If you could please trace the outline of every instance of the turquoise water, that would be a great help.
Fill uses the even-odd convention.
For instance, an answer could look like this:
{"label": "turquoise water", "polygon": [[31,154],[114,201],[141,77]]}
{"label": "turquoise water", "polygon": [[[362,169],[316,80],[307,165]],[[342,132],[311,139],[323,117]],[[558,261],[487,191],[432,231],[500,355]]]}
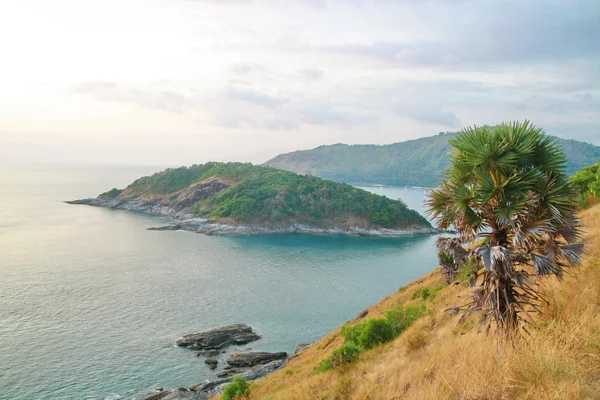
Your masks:
{"label": "turquoise water", "polygon": [[[433,236],[395,239],[331,236],[277,235],[257,237],[211,237],[185,232],[158,232],[145,229],[166,223],[163,217],[66,204],[62,200],[90,197],[113,187],[121,187],[157,168],[101,169],[90,168],[77,170],[55,169],[4,170],[0,171],[0,399],[101,399],[134,398],[155,387],[177,387],[193,385],[211,376],[207,366],[194,353],[173,346],[173,342],[183,334],[231,323],[249,323],[264,338],[249,345],[253,350],[292,351],[298,343],[314,341],[387,295],[436,267]],[[414,208],[421,205],[423,189],[375,188],[379,194],[388,190],[391,198],[401,197]]]}

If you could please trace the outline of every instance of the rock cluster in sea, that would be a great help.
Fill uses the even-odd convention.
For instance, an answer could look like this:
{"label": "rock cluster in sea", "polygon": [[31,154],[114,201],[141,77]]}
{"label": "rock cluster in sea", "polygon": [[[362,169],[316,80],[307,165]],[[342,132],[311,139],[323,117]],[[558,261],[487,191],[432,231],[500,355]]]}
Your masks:
{"label": "rock cluster in sea", "polygon": [[[174,390],[160,388],[147,395],[143,400],[203,400],[220,394],[235,376],[240,376],[247,380],[256,380],[262,378],[287,364],[288,360],[310,345],[302,344],[296,347],[294,354],[290,356],[285,352],[250,352],[230,354],[224,361],[225,367],[216,374],[216,379],[198,384],[188,388],[181,388]],[[222,349],[228,346],[246,344],[254,341],[260,338],[248,324],[234,324],[196,333],[186,335],[175,342],[177,346],[196,351],[198,356],[209,357],[216,357],[226,352]],[[208,358],[204,360],[212,370],[221,364],[216,358]]]}

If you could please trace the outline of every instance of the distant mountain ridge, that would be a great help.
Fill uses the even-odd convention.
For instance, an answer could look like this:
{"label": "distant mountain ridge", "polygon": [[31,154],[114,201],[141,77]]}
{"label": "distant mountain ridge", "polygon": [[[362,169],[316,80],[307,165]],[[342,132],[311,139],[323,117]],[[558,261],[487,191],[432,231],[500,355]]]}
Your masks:
{"label": "distant mountain ridge", "polygon": [[[314,149],[281,154],[263,164],[263,165],[303,174],[313,175],[338,182],[359,185],[381,184],[395,186],[412,186],[435,187],[441,182],[443,172],[449,164],[448,153],[449,149],[448,140],[457,133],[451,132],[428,137],[385,145],[355,145],[337,144],[320,146]],[[568,162],[568,174],[572,175],[585,166],[593,164],[600,159],[600,146],[574,140],[558,138],[560,145],[564,148]]]}

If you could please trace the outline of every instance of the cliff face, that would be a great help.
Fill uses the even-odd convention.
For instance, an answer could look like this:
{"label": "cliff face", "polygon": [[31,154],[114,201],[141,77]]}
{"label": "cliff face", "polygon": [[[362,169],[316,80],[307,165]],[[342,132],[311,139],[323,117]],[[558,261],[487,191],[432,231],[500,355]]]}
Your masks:
{"label": "cliff face", "polygon": [[377,195],[343,184],[266,167],[235,163],[209,163],[185,168],[171,169],[146,177],[140,178],[123,190],[113,189],[94,198],[69,202],[73,204],[84,204],[167,215],[179,219],[174,225],[162,229],[186,229],[204,233],[221,234],[303,233],[325,234],[330,233],[395,236],[399,235],[436,232],[427,220],[401,202]]}

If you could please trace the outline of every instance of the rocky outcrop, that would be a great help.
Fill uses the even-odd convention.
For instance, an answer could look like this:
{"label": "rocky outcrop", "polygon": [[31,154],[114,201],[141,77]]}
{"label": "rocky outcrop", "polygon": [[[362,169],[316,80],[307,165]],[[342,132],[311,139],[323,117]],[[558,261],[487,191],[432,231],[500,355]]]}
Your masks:
{"label": "rocky outcrop", "polygon": [[226,352],[222,350],[207,350],[205,351],[201,351],[196,354],[196,356],[214,357],[220,354],[222,354]]}
{"label": "rocky outcrop", "polygon": [[181,208],[181,204],[188,203],[174,203],[167,206],[156,202],[136,199],[112,198],[100,196],[96,198],[68,201],[67,204],[79,204],[142,212],[172,217],[175,221],[168,225],[148,228],[148,230],[163,231],[172,231],[183,230],[202,234],[218,236],[247,236],[271,234],[299,234],[322,235],[370,236],[383,237],[398,237],[444,233],[432,227],[398,229],[378,228],[365,228],[357,226],[341,227],[330,227],[320,228],[298,223],[296,224],[275,226],[267,225],[245,225],[221,223],[195,216],[186,208]]}
{"label": "rocky outcrop", "polygon": [[230,355],[225,362],[230,366],[238,368],[249,367],[255,366],[261,364],[266,364],[272,361],[279,360],[285,360],[289,355],[285,352],[277,352],[273,353],[265,352],[250,352],[246,353],[238,353]]}
{"label": "rocky outcrop", "polygon": [[259,339],[261,337],[254,332],[250,326],[245,324],[234,324],[197,333],[185,335],[175,343],[177,346],[184,347],[193,350],[213,350],[220,349],[226,346],[233,345],[239,345],[248,343]]}
{"label": "rocky outcrop", "polygon": [[217,368],[218,360],[216,359],[211,359],[209,358],[204,361],[209,367],[212,371],[213,370]]}
{"label": "rocky outcrop", "polygon": [[271,234],[296,234],[329,235],[366,236],[391,237],[399,237],[421,235],[427,235],[441,233],[437,229],[428,227],[424,228],[399,229],[375,228],[371,229],[356,227],[350,227],[344,228],[338,227],[318,228],[307,225],[299,224],[295,224],[284,226],[258,226],[236,225],[226,224],[214,222],[201,218],[192,218],[175,221],[173,224],[159,227],[152,227],[147,229],[156,231],[169,230],[182,230],[209,235],[220,236],[247,236]]}
{"label": "rocky outcrop", "polygon": [[235,376],[240,376],[249,381],[256,380],[264,377],[275,371],[285,365],[287,359],[279,359],[263,364],[257,365],[242,372],[238,370],[233,373],[219,379],[213,381],[209,381],[187,388],[182,388],[175,390],[162,390],[154,392],[143,398],[145,400],[197,400],[204,400],[219,395]]}
{"label": "rocky outcrop", "polygon": [[310,347],[312,345],[309,343],[302,343],[297,345],[293,353],[294,356],[299,354],[301,352]]}

